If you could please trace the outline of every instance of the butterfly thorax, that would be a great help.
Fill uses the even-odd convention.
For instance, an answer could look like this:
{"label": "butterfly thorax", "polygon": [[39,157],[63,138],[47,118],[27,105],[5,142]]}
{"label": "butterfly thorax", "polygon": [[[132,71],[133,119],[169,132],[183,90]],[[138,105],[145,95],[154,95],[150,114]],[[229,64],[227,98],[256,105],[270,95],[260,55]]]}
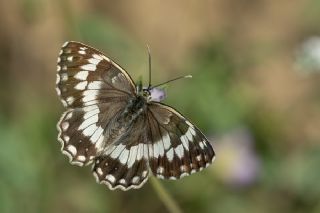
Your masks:
{"label": "butterfly thorax", "polygon": [[121,142],[122,137],[126,137],[126,133],[131,131],[130,130],[130,129],[137,120],[140,115],[145,112],[146,106],[147,108],[147,103],[146,99],[142,96],[137,96],[130,99],[129,100],[127,105],[125,108],[119,115],[113,124],[109,131],[110,131],[110,136],[108,140],[107,144],[117,144]]}

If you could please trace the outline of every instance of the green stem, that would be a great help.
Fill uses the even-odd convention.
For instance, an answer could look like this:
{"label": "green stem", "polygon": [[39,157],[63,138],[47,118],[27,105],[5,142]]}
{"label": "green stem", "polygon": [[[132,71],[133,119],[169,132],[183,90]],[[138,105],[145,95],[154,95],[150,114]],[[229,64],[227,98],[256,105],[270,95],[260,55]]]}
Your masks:
{"label": "green stem", "polygon": [[164,204],[167,208],[169,212],[174,213],[182,213],[182,211],[175,201],[174,200],[161,184],[155,177],[151,176],[150,181],[154,189],[158,195],[160,199]]}

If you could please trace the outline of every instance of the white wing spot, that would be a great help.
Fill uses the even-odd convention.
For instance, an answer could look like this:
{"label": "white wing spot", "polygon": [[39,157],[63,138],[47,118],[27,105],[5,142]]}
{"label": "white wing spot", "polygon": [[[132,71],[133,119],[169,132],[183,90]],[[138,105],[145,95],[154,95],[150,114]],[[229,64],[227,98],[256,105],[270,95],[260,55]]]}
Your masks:
{"label": "white wing spot", "polygon": [[76,157],[78,158],[77,159],[80,161],[84,162],[86,159],[84,155],[80,155]]}
{"label": "white wing spot", "polygon": [[183,145],[182,144],[178,145],[175,149],[175,152],[178,156],[180,159],[184,156],[184,152]]}
{"label": "white wing spot", "polygon": [[146,170],[142,172],[142,177],[146,177],[148,172],[147,170]]}
{"label": "white wing spot", "polygon": [[98,65],[99,64],[101,60],[95,58],[92,58],[88,59],[88,62],[91,64]]}
{"label": "white wing spot", "polygon": [[148,159],[149,154],[148,153],[148,146],[149,145],[145,144],[143,146],[143,155],[145,159]]}
{"label": "white wing spot", "polygon": [[77,150],[75,146],[71,145],[68,145],[67,148],[67,149],[74,157],[77,153]]}
{"label": "white wing spot", "polygon": [[139,176],[134,176],[132,179],[132,183],[135,184],[137,184],[139,182],[140,178]]}
{"label": "white wing spot", "polygon": [[110,157],[114,159],[118,157],[121,153],[121,151],[126,147],[124,145],[120,144],[117,146],[116,147],[112,153],[111,153]]}
{"label": "white wing spot", "polygon": [[62,47],[66,47],[67,46],[69,42],[68,41],[66,42],[62,45]]}
{"label": "white wing spot", "polygon": [[119,182],[121,184],[126,184],[126,180],[124,179],[120,179]]}
{"label": "white wing spot", "polygon": [[99,152],[100,150],[103,146],[104,139],[104,135],[102,134],[101,134],[98,140],[95,145],[96,148]]}
{"label": "white wing spot", "polygon": [[102,60],[104,59],[99,55],[97,54],[93,54],[92,57],[101,61]]}
{"label": "white wing spot", "polygon": [[154,143],[153,146],[153,157],[158,158],[159,156],[159,144],[158,143]]}
{"label": "white wing spot", "polygon": [[74,74],[74,78],[78,79],[79,80],[86,80],[88,75],[89,75],[89,72],[87,71],[82,71],[78,72],[75,76]]}
{"label": "white wing spot", "polygon": [[185,172],[187,168],[186,167],[185,165],[181,165],[180,168],[180,169],[181,172]]}
{"label": "white wing spot", "polygon": [[113,175],[110,174],[108,175],[104,178],[112,183],[114,183],[116,179],[115,178]]}
{"label": "white wing spot", "polygon": [[61,68],[58,64],[57,66],[57,70],[58,72],[62,69]]}
{"label": "white wing spot", "polygon": [[69,122],[66,122],[66,121],[61,124],[63,130],[66,131],[67,130],[69,126]]}
{"label": "white wing spot", "polygon": [[73,58],[73,56],[68,56],[67,59],[67,61],[72,62]]}
{"label": "white wing spot", "polygon": [[66,135],[65,134],[63,138],[66,143],[68,143],[70,139],[70,137]]}
{"label": "white wing spot", "polygon": [[148,146],[148,153],[150,157],[153,157],[154,156],[153,151],[153,146],[154,145],[150,144]]}
{"label": "white wing spot", "polygon": [[164,168],[161,166],[159,166],[157,170],[158,175],[160,172],[160,174],[164,172]]}
{"label": "white wing spot", "polygon": [[99,166],[96,171],[97,171],[97,172],[101,177],[103,174],[103,172],[101,168]]}
{"label": "white wing spot", "polygon": [[121,154],[119,158],[119,160],[121,164],[125,164],[127,162],[129,154],[129,150],[125,149],[124,149]]}
{"label": "white wing spot", "polygon": [[104,130],[99,126],[98,128],[91,137],[90,139],[92,143],[96,143],[97,141],[100,137]]}
{"label": "white wing spot", "polygon": [[92,101],[96,99],[98,94],[98,91],[94,90],[87,90],[83,92],[83,94],[82,101],[85,102]]}
{"label": "white wing spot", "polygon": [[96,99],[98,94],[98,91],[94,90],[87,90],[83,92],[83,96],[82,101],[85,102],[92,101]]}
{"label": "white wing spot", "polygon": [[57,85],[60,81],[60,75],[58,74],[56,74],[56,83]]}
{"label": "white wing spot", "polygon": [[62,73],[60,74],[61,76],[61,81],[67,81],[68,79],[68,74],[66,73]]}
{"label": "white wing spot", "polygon": [[198,159],[196,160],[201,161],[202,158],[201,155],[199,155],[195,157]]}
{"label": "white wing spot", "polygon": [[183,134],[180,138],[180,140],[181,140],[184,147],[188,152],[189,149],[189,143],[187,137],[184,135]]}
{"label": "white wing spot", "polygon": [[79,50],[78,53],[84,55],[87,53],[83,50]]}
{"label": "white wing spot", "polygon": [[56,86],[56,91],[59,97],[61,94],[61,92],[59,88],[57,87]]}
{"label": "white wing spot", "polygon": [[138,148],[137,159],[138,161],[142,159],[143,155],[143,144],[141,143],[139,143]]}
{"label": "white wing spot", "polygon": [[99,81],[92,81],[94,82],[90,82],[88,85],[88,89],[100,89],[102,87],[102,83]]}
{"label": "white wing spot", "polygon": [[[156,157],[165,155],[164,154],[164,149],[162,141],[162,139],[159,140],[159,141],[154,144],[154,149],[158,149],[157,150],[154,150],[154,154],[155,152],[154,157]],[[156,156],[156,155],[157,154],[158,155]]]}
{"label": "white wing spot", "polygon": [[97,105],[91,105],[93,106],[89,106],[82,109],[86,112],[90,112],[94,110],[99,109]]}
{"label": "white wing spot", "polygon": [[98,176],[96,172],[94,171],[93,170],[93,175],[97,183],[101,182],[100,181]]}
{"label": "white wing spot", "polygon": [[79,82],[74,88],[77,90],[84,90],[86,87],[88,83],[87,81],[81,81],[83,82]]}
{"label": "white wing spot", "polygon": [[98,122],[98,115],[93,115],[95,116],[92,116],[89,118],[83,121],[79,127],[78,126],[78,130],[82,130],[89,126],[89,125],[94,124]]}
{"label": "white wing spot", "polygon": [[87,65],[83,65],[82,64],[81,69],[89,71],[95,71],[96,69],[96,65],[92,64],[85,64]]}
{"label": "white wing spot", "polygon": [[194,137],[196,134],[195,129],[194,131],[193,127],[189,127],[189,130]]}
{"label": "white wing spot", "polygon": [[188,139],[191,143],[193,140],[193,136],[190,130],[192,128],[190,127],[189,126],[187,133],[186,131],[185,135]]}
{"label": "white wing spot", "polygon": [[166,155],[169,161],[172,161],[174,156],[173,148],[171,148],[171,149],[167,151]]}
{"label": "white wing spot", "polygon": [[67,102],[65,100],[61,99],[63,106],[66,107],[68,106]]}
{"label": "white wing spot", "polygon": [[200,145],[201,149],[204,149],[204,144],[201,140],[201,142],[199,142],[199,147]]}
{"label": "white wing spot", "polygon": [[130,168],[131,168],[135,162],[136,156],[137,158],[138,145],[134,146],[133,145],[130,149],[130,152],[127,164],[129,169]]}
{"label": "white wing spot", "polygon": [[168,134],[165,134],[162,139],[163,141],[164,147],[166,150],[170,148],[171,144],[170,142],[170,138]]}
{"label": "white wing spot", "polygon": [[88,136],[90,136],[94,134],[94,132],[99,128],[95,125],[97,124],[93,124],[89,126],[84,130],[83,129],[83,133],[82,131],[83,135]]}
{"label": "white wing spot", "polygon": [[83,118],[86,119],[87,119],[93,116],[94,115],[99,113],[100,111],[98,107],[95,106],[97,105],[91,105],[97,108],[90,110],[92,111],[88,111],[84,114]]}
{"label": "white wing spot", "polygon": [[72,117],[73,113],[74,112],[69,112],[65,118],[67,120],[68,120]]}
{"label": "white wing spot", "polygon": [[74,101],[75,100],[74,97],[70,96],[69,97],[68,96],[66,100],[69,105],[71,105]]}
{"label": "white wing spot", "polygon": [[[83,106],[88,106],[93,105],[98,103],[98,101],[97,100],[94,100],[86,102],[82,103],[85,105]],[[82,98],[82,100],[83,100],[83,99]]]}
{"label": "white wing spot", "polygon": [[114,76],[111,80],[112,83],[114,84],[116,82],[117,78],[117,76]]}

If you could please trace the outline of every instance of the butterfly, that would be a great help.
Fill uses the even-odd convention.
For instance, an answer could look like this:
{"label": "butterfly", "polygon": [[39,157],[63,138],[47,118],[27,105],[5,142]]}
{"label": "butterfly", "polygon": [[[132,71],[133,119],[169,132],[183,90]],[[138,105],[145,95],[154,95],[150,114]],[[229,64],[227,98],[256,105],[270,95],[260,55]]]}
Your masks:
{"label": "butterfly", "polygon": [[62,46],[58,59],[56,89],[57,93],[66,109],[57,125],[59,133],[58,139],[61,144],[61,152],[68,156],[71,164],[82,166],[92,164],[92,172],[98,183],[106,184],[111,190],[116,189],[126,190],[140,188],[147,180],[151,173],[158,178],[176,180],[202,170],[210,165],[214,159],[215,153],[210,143],[199,129],[173,108],[153,99],[151,93],[151,87],[143,88],[140,84],[136,85],[126,71],[100,51],[79,42],[69,41]]}

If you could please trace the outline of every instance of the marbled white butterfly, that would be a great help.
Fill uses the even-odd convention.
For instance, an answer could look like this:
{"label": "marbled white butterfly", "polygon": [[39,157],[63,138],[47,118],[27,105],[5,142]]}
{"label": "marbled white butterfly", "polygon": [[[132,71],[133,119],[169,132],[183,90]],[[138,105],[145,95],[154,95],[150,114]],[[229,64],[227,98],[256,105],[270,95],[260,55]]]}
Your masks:
{"label": "marbled white butterfly", "polygon": [[201,170],[210,165],[214,158],[215,154],[209,142],[197,127],[184,118],[179,112],[164,104],[154,100],[150,94],[151,86],[144,88],[140,85],[136,86],[126,71],[98,50],[78,42],[70,41],[63,45],[58,58],[56,90],[63,104],[67,108],[57,125],[59,133],[58,139],[62,145],[62,153],[68,156],[72,164],[83,166],[93,163],[93,173],[98,183],[105,183],[111,190],[119,188],[123,190],[134,188],[140,188],[147,180],[151,173],[160,179],[178,179]]}

